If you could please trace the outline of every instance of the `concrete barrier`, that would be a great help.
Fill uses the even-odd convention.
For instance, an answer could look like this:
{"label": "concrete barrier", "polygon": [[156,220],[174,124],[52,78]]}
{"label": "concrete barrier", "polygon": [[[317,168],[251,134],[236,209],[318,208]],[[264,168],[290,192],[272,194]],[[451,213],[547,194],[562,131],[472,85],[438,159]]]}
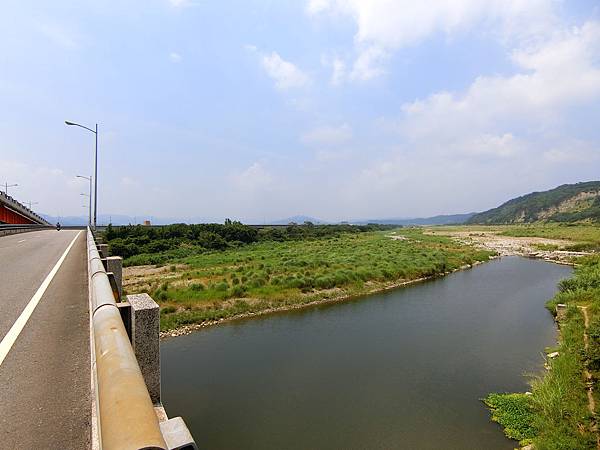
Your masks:
{"label": "concrete barrier", "polygon": [[[94,401],[97,412],[97,426],[100,448],[108,450],[139,450],[144,449],[167,450],[198,450],[196,445],[183,420],[179,417],[168,419],[160,402],[159,311],[155,302],[146,294],[130,296],[129,303],[119,303],[122,291],[120,269],[122,265],[120,259],[103,260],[96,245],[92,231],[88,228],[87,236],[89,281],[93,352],[92,368],[96,389]],[[114,275],[113,280],[119,287],[113,290],[105,265],[116,264],[112,268],[119,276]],[[156,410],[164,412],[159,417]]]}
{"label": "concrete barrier", "polygon": [[37,231],[45,229],[50,229],[54,227],[43,225],[8,225],[0,224],[0,237],[2,236],[34,231]]}

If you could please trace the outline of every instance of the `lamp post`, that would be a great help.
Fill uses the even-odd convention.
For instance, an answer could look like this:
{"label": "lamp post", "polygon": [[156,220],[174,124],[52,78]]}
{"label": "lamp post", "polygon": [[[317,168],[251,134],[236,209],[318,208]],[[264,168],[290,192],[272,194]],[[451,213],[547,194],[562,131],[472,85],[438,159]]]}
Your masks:
{"label": "lamp post", "polygon": [[85,179],[89,181],[89,195],[83,194],[81,194],[89,197],[89,216],[88,223],[91,228],[92,222],[92,205],[91,207],[92,201],[92,176],[89,177],[78,175],[76,177]]}
{"label": "lamp post", "polygon": [[31,211],[32,205],[36,205],[40,203],[39,202],[35,202],[30,201],[26,202],[25,203],[29,205],[29,208]]}
{"label": "lamp post", "polygon": [[5,182],[4,186],[5,188],[5,193],[8,197],[8,188],[11,187],[15,187],[19,185],[17,184],[10,184],[9,186],[8,182]]}
{"label": "lamp post", "polygon": [[87,209],[88,207],[88,225],[91,225],[91,198],[89,194],[84,193],[80,193],[81,196],[88,197],[89,201],[88,200],[88,205],[84,205]]}
{"label": "lamp post", "polygon": [[65,124],[71,126],[77,126],[85,129],[95,134],[95,151],[94,186],[94,209],[93,226],[94,230],[96,229],[97,217],[97,172],[98,166],[97,168],[98,156],[98,124],[95,125],[95,130],[73,122],[65,121]]}

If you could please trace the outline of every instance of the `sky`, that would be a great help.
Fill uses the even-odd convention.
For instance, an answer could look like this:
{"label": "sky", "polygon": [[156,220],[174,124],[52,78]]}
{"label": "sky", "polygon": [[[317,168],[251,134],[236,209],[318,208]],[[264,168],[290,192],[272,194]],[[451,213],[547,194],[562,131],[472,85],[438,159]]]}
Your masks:
{"label": "sky", "polygon": [[201,0],[52,1],[4,0],[0,22],[0,183],[19,184],[8,193],[23,202],[34,202],[33,210],[57,216],[86,215],[88,182],[75,176],[93,174],[94,134],[64,124],[65,119],[99,129],[98,213],[218,221],[228,218],[257,223],[302,214],[330,221],[418,216],[484,211],[516,196],[574,182],[600,179],[600,4],[595,0],[296,0],[207,1]]}

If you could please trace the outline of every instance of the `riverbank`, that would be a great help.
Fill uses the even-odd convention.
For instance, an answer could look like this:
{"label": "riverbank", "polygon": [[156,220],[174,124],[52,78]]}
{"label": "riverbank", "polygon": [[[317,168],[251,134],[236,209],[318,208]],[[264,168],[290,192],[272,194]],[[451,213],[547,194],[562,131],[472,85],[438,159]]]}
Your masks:
{"label": "riverbank", "polygon": [[282,305],[253,312],[242,313],[225,318],[186,325],[170,330],[160,332],[160,339],[163,340],[170,338],[187,335],[204,328],[213,326],[224,323],[272,314],[307,308],[334,303],[339,303],[384,292],[406,287],[451,274],[458,271],[469,269],[483,263],[482,261],[477,261],[472,264],[463,266],[457,269],[443,274],[420,278],[412,280],[398,282],[387,285],[374,288],[368,291],[352,294],[333,296],[335,297],[326,297],[301,303]]}
{"label": "riverbank", "polygon": [[124,288],[127,293],[147,292],[161,305],[161,326],[163,337],[188,333],[196,329],[232,320],[326,303],[337,302],[390,289],[440,276],[489,259],[493,252],[458,242],[448,237],[424,235],[420,229],[401,229],[401,230],[354,235],[344,234],[330,238],[283,242],[260,243],[220,252],[207,253],[173,261],[171,265],[159,267],[153,266],[131,267],[124,269]]}
{"label": "riverbank", "polygon": [[[572,234],[563,233],[560,235],[571,239],[561,238],[563,239],[535,236],[536,229],[540,235],[545,229],[532,227],[526,228],[532,236],[519,236],[524,228],[514,227],[507,227],[457,226],[455,227],[434,227],[426,229],[425,233],[434,235],[447,236],[467,245],[473,245],[479,248],[494,252],[501,256],[520,256],[540,259],[551,262],[562,264],[573,265],[575,260],[580,257],[592,255],[592,252],[572,249],[584,246],[585,242],[579,241],[580,237],[577,232],[577,227],[571,227]],[[511,233],[518,234],[515,236],[508,235]]]}
{"label": "riverbank", "polygon": [[493,411],[493,418],[503,426],[508,436],[520,441],[520,445],[531,445],[535,448],[589,449],[598,447],[598,436],[595,406],[598,401],[598,380],[600,376],[600,255],[579,259],[573,277],[559,283],[559,293],[546,304],[556,318],[560,333],[560,341],[557,347],[547,350],[546,363],[546,372],[532,377],[530,394],[490,394],[486,401]]}

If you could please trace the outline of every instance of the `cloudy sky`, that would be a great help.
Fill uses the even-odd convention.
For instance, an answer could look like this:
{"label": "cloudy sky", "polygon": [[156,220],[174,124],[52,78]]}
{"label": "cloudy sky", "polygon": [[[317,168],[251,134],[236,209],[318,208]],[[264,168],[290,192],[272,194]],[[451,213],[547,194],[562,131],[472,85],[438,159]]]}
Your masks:
{"label": "cloudy sky", "polygon": [[311,0],[216,1],[200,0],[56,1],[6,0],[0,18],[0,183],[19,183],[8,192],[19,200],[38,202],[34,209],[53,215],[82,215],[87,182],[74,177],[93,173],[93,135],[79,128],[64,126],[65,119],[100,128],[99,213],[198,218],[221,221],[225,216],[255,223],[303,213],[327,220],[417,216],[485,210],[517,195],[572,182],[600,179],[600,4],[595,0]]}

